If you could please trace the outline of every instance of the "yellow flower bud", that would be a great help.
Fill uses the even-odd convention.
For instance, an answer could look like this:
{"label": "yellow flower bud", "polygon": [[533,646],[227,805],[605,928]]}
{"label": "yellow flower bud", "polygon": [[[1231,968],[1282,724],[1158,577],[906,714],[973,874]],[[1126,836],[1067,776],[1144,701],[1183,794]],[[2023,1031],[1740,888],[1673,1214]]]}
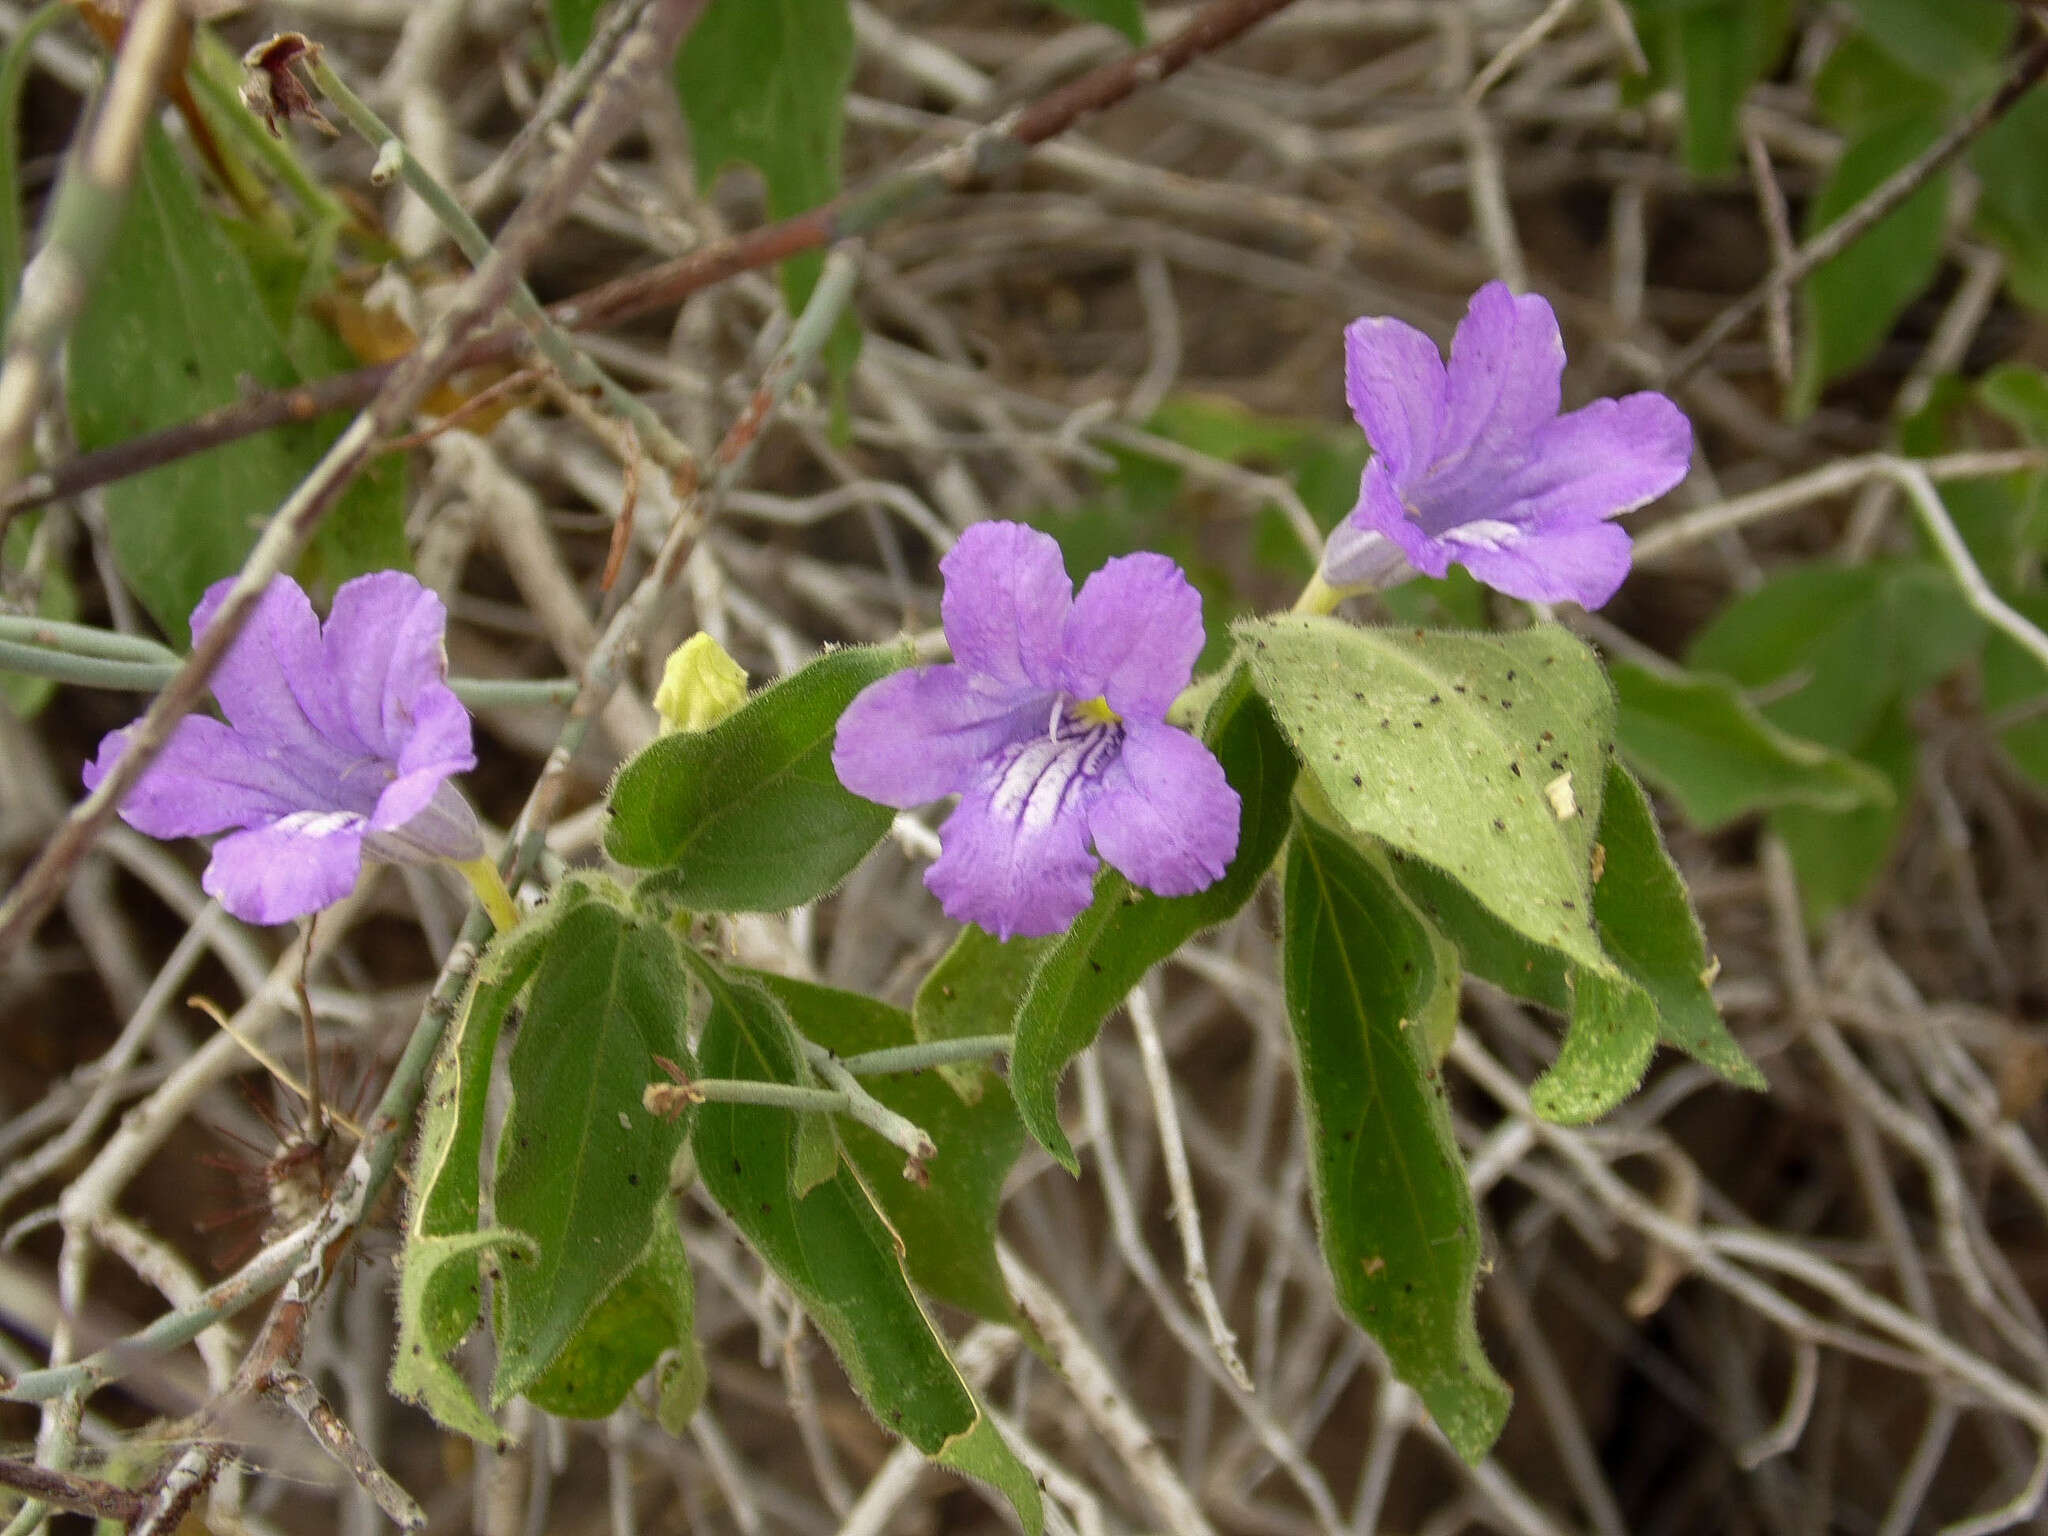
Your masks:
{"label": "yellow flower bud", "polygon": [[668,656],[654,703],[663,723],[663,733],[704,731],[737,711],[748,699],[747,672],[708,634],[699,631]]}

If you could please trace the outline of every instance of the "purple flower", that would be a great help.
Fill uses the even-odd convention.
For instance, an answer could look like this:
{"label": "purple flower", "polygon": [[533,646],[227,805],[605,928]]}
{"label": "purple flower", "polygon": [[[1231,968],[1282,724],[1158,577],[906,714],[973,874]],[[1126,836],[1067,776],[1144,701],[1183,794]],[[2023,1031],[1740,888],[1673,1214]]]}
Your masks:
{"label": "purple flower", "polygon": [[1329,539],[1322,575],[1330,587],[1384,587],[1418,572],[1440,579],[1453,561],[1501,592],[1530,601],[1573,600],[1590,609],[1605,604],[1626,577],[1630,561],[1629,536],[1608,520],[1651,502],[1685,478],[1691,454],[1690,423],[1671,400],[1651,391],[1599,402],[1559,415],[1563,346],[1552,308],[1540,296],[1517,296],[1495,281],[1476,291],[1453,340],[1448,368],[1427,336],[1394,318],[1361,318],[1346,328],[1346,392],[1351,409],[1373,448],[1357,505]]}
{"label": "purple flower", "polygon": [[[449,778],[475,766],[468,712],[445,683],[444,605],[408,574],[388,570],[356,578],[338,589],[324,632],[305,593],[289,577],[274,577],[214,675],[212,686],[226,720],[186,716],[122,806],[122,817],[145,834],[165,838],[231,832],[215,845],[201,884],[226,910],[250,923],[277,924],[316,912],[350,893],[367,855],[398,862],[467,861],[484,852],[475,814]],[[126,729],[108,734],[83,776],[94,789],[127,748]],[[209,627],[232,583],[224,580],[208,589],[191,618],[195,638]]]}
{"label": "purple flower", "polygon": [[853,793],[903,809],[958,792],[961,802],[939,831],[942,851],[925,878],[948,914],[1007,937],[1057,933],[1089,904],[1099,855],[1136,884],[1166,897],[1194,893],[1220,879],[1237,848],[1240,803],[1213,754],[1196,738],[1165,723],[1166,710],[1187,684],[1204,639],[1200,599],[1174,561],[1150,552],[1112,559],[1074,594],[1055,540],[1022,524],[992,521],[969,528],[940,565],[946,582],[941,614],[956,662],[891,675],[858,695],[839,721],[833,759],[839,778]]}

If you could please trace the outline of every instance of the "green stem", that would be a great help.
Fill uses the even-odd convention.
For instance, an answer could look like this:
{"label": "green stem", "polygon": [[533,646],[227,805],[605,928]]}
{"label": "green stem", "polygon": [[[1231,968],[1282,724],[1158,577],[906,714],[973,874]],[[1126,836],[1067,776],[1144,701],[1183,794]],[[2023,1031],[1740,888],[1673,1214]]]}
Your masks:
{"label": "green stem", "polygon": [[1289,611],[1298,614],[1323,615],[1331,613],[1344,598],[1351,595],[1350,591],[1329,586],[1319,569],[1311,578]]}
{"label": "green stem", "polygon": [[518,910],[494,860],[486,856],[472,860],[456,862],[454,866],[470,886],[499,933],[508,932],[519,924]]}
{"label": "green stem", "polygon": [[809,1112],[847,1112],[847,1095],[833,1090],[743,1079],[692,1080],[688,1087],[689,1097],[706,1102],[754,1105]]}
{"label": "green stem", "polygon": [[0,236],[0,317],[11,308],[23,265],[22,217],[18,198],[20,139],[18,113],[20,99],[33,59],[33,46],[43,34],[72,14],[72,7],[63,0],[47,0],[22,26],[0,59],[0,179]]}
{"label": "green stem", "polygon": [[[379,170],[393,164],[409,189],[419,196],[474,266],[481,268],[493,253],[492,241],[462,206],[361,98],[343,81],[321,53],[314,53],[303,63],[313,81],[349,123],[377,152]],[[694,464],[694,456],[641,400],[616,382],[573,343],[567,333],[553,323],[523,280],[514,286],[507,304],[532,336],[539,349],[573,390],[596,389],[611,412],[629,425],[652,458],[673,471]]]}
{"label": "green stem", "polygon": [[918,1072],[937,1065],[1008,1053],[1014,1038],[1007,1033],[936,1040],[866,1052],[840,1059],[839,1065],[856,1077]]}
{"label": "green stem", "polygon": [[[111,642],[131,638],[89,628],[9,615],[0,617],[0,672],[37,677],[72,685],[133,692],[155,692],[168,685],[183,661],[167,651],[160,653],[169,659],[152,659],[145,640],[123,654]],[[452,678],[449,685],[470,709],[564,706],[574,698],[578,686],[574,679],[499,679]]]}
{"label": "green stem", "polygon": [[936,1147],[929,1135],[914,1123],[872,1097],[834,1053],[810,1040],[802,1041],[809,1064],[846,1100],[844,1112],[903,1151],[907,1159],[905,1176],[921,1182],[922,1165],[936,1154]]}

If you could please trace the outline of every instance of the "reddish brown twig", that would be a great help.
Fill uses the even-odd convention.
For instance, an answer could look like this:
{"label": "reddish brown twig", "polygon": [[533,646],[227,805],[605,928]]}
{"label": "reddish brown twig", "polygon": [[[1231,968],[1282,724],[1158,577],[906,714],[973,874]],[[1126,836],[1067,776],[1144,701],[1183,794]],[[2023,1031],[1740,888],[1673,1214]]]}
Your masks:
{"label": "reddish brown twig", "polygon": [[51,1508],[125,1523],[133,1521],[141,1512],[145,1501],[140,1494],[103,1481],[54,1470],[16,1459],[0,1457],[0,1487],[7,1487]]}
{"label": "reddish brown twig", "polygon": [[[1102,65],[968,139],[814,209],[707,246],[698,252],[606,283],[550,307],[550,318],[570,330],[602,330],[668,307],[723,281],[864,232],[911,208],[973,185],[1022,158],[1027,151],[1228,43],[1293,0],[1212,0],[1180,33]],[[285,390],[264,392],[163,430],[81,456],[23,480],[0,503],[0,524],[12,514],[206,451],[269,429],[364,404],[378,393],[397,364],[388,362]],[[526,342],[524,332],[509,327],[473,340],[455,361],[458,368],[504,362]]]}

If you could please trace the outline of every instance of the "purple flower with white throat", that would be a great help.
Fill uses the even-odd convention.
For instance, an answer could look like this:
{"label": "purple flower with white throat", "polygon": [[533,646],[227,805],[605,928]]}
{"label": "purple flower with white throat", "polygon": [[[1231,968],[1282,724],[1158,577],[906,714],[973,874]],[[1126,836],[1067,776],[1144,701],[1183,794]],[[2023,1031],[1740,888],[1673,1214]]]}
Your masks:
{"label": "purple flower with white throat", "polygon": [[[407,863],[475,861],[485,851],[475,814],[450,778],[475,766],[469,714],[446,683],[445,610],[437,597],[404,572],[386,571],[357,578],[339,588],[324,631],[304,591],[288,577],[274,577],[213,675],[212,686],[225,720],[186,716],[121,807],[122,817],[143,833],[162,838],[230,833],[215,844],[201,886],[234,916],[259,924],[283,923],[333,905],[353,889],[366,856]],[[127,749],[127,729],[108,734],[83,776],[94,789]],[[191,618],[195,638],[210,626],[233,581],[210,586]]]}
{"label": "purple flower with white throat", "polygon": [[1689,422],[1675,404],[1660,393],[1640,392],[1559,415],[1564,351],[1554,312],[1541,296],[1517,296],[1495,281],[1476,291],[1453,340],[1448,367],[1427,335],[1393,318],[1360,318],[1345,329],[1347,401],[1373,448],[1356,507],[1328,540],[1321,575],[1331,588],[1383,588],[1418,573],[1441,578],[1454,561],[1497,590],[1525,600],[1602,606],[1617,590],[1630,568],[1630,537],[1609,520],[1662,496],[1688,473],[1692,442]]}
{"label": "purple flower with white throat", "polygon": [[1085,581],[1077,598],[1054,539],[1024,525],[993,521],[970,527],[943,561],[942,619],[955,662],[895,674],[863,690],[839,721],[832,761],[842,782],[856,794],[905,810],[957,792],[962,799],[938,833],[943,850],[925,877],[947,914],[1007,937],[1057,933],[1090,903],[1098,854],[1137,885],[1165,897],[1198,892],[1221,878],[1238,844],[1240,803],[1213,754],[1196,738],[1164,722],[1167,709],[1188,684],[1204,639],[1200,599],[1174,561],[1150,552],[1113,559]]}

